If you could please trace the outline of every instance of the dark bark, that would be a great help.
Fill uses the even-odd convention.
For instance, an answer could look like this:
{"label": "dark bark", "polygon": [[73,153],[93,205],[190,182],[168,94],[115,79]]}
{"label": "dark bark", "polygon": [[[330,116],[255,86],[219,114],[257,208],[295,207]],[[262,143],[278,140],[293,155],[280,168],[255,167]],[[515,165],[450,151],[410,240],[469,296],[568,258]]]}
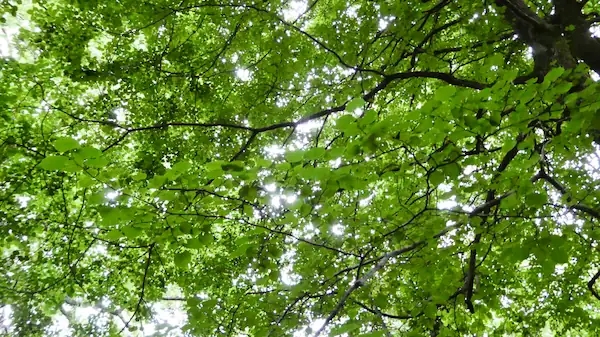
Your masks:
{"label": "dark bark", "polygon": [[[532,73],[519,78],[517,82],[522,82],[528,78],[537,78],[540,83],[551,68],[560,66],[566,69],[574,69],[578,63],[583,62],[600,75],[600,40],[592,35],[590,28],[596,16],[583,13],[584,2],[573,0],[552,0],[554,7],[554,14],[543,18],[538,15],[522,0],[495,0],[496,5],[503,9],[505,17],[521,41],[533,49],[534,68]],[[570,74],[570,79],[574,85],[570,92],[576,92],[585,88],[591,74],[578,72]],[[600,145],[600,130],[593,126],[584,132],[592,134],[596,143]],[[568,118],[570,114],[569,110],[565,109],[564,116]]]}
{"label": "dark bark", "polygon": [[600,74],[600,40],[592,36],[589,29],[591,25],[582,12],[583,4],[573,0],[554,0],[555,9],[556,13],[555,17],[558,24],[565,32],[565,36],[569,44],[570,49],[573,56],[585,62],[591,69]]}
{"label": "dark bark", "polygon": [[521,0],[496,0],[496,4],[505,10],[505,17],[519,37],[519,39],[532,48],[534,60],[534,75],[540,79],[554,66],[561,66],[567,69],[575,68],[578,60],[584,61],[592,70],[600,73],[600,40],[592,36],[589,30],[591,24],[586,18],[582,11],[583,5],[575,0],[554,0],[555,14],[546,18],[542,18],[538,15]]}

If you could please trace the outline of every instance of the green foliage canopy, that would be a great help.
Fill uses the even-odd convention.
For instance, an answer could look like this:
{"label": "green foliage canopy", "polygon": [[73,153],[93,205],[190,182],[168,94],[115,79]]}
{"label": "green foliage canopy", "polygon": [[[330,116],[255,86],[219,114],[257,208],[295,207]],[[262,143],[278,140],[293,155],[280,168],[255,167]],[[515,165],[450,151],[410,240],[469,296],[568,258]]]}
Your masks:
{"label": "green foliage canopy", "polygon": [[[3,333],[8,336],[52,336],[55,317],[66,316],[70,336],[141,336],[144,326],[153,325],[157,336],[396,336],[537,335],[546,330],[559,335],[596,336],[600,334],[598,230],[600,211],[598,140],[600,127],[600,89],[590,74],[600,73],[600,42],[592,33],[600,15],[599,1],[552,0],[440,1],[242,1],[146,0],[94,1],[39,0],[25,4],[2,1],[3,25],[14,25],[15,15],[24,23],[15,42],[16,57],[4,56],[0,62],[0,302],[12,316]],[[163,305],[186,317],[180,326],[166,318]],[[76,317],[80,308],[93,308],[96,314],[83,321]]]}

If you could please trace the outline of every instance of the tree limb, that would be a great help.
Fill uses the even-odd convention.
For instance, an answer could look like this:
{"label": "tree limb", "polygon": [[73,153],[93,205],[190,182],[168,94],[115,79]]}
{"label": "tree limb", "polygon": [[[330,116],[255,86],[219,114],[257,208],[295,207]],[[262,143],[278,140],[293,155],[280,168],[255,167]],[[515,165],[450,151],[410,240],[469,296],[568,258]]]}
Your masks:
{"label": "tree limb", "polygon": [[587,286],[588,288],[596,299],[600,300],[600,294],[594,289],[594,285],[598,278],[600,278],[600,270],[598,270],[598,271],[587,284]]}

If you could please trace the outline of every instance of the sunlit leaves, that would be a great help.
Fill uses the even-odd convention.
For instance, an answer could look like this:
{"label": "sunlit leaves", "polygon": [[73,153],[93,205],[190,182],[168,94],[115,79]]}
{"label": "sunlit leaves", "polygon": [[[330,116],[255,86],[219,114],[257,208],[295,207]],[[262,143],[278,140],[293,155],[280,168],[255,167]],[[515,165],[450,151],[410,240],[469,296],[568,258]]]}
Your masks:
{"label": "sunlit leaves", "polygon": [[158,188],[162,186],[167,181],[167,177],[158,175],[150,179],[148,185],[149,188]]}
{"label": "sunlit leaves", "polygon": [[63,137],[56,139],[53,143],[54,147],[60,152],[66,152],[70,150],[78,148],[81,145],[75,139],[68,137]]}
{"label": "sunlit leaves", "polygon": [[117,229],[112,229],[114,230],[110,230],[107,234],[106,232],[106,238],[113,241],[117,241],[125,235],[120,231]]}
{"label": "sunlit leaves", "polygon": [[204,241],[197,237],[196,237],[189,239],[186,243],[186,247],[192,249],[201,249],[205,247],[206,247],[206,243],[202,242]]}
{"label": "sunlit leaves", "polygon": [[[590,252],[600,238],[594,226],[598,192],[597,166],[598,87],[588,76],[590,69],[583,61],[574,69],[553,54],[551,62],[539,68],[540,48],[529,58],[525,28],[516,33],[500,2],[356,2],[193,4],[125,0],[104,5],[56,0],[30,6],[17,46],[25,58],[2,62],[0,117],[4,124],[0,154],[0,204],[4,284],[8,306],[20,304],[18,325],[36,321],[33,310],[50,323],[67,296],[88,303],[111,303],[102,319],[120,328],[124,323],[114,312],[134,315],[125,331],[140,332],[142,326],[161,334],[200,336],[219,334],[251,337],[314,334],[316,323],[332,316],[322,334],[345,336],[413,336],[508,333],[517,334],[558,326],[598,333],[590,323],[597,305],[585,286],[597,260]],[[184,301],[160,326],[163,296]],[[476,275],[473,299],[475,314],[467,306],[470,275]],[[561,34],[538,34],[552,41]],[[550,12],[544,4],[531,13]],[[77,333],[84,336],[84,324],[76,324]],[[173,323],[179,315],[188,321]]]}
{"label": "sunlit leaves", "polygon": [[86,166],[93,168],[103,168],[109,164],[109,162],[107,158],[103,157],[97,157],[95,158],[91,158],[86,160],[85,162]]}
{"label": "sunlit leaves", "polygon": [[555,67],[549,71],[544,78],[544,82],[549,83],[551,83],[557,80],[565,71],[565,69],[561,67]]}
{"label": "sunlit leaves", "polygon": [[292,163],[298,162],[302,160],[304,157],[304,152],[302,151],[289,151],[291,152],[287,152],[285,155],[286,160]]}
{"label": "sunlit leaves", "polygon": [[356,111],[354,110],[364,107],[366,104],[366,102],[361,96],[350,101],[346,106],[346,110],[350,111],[351,112]]}
{"label": "sunlit leaves", "polygon": [[311,148],[310,150],[306,151],[306,153],[304,155],[304,159],[307,160],[315,160],[319,159],[325,155],[326,151],[326,149],[322,148]]}
{"label": "sunlit leaves", "polygon": [[336,128],[344,132],[351,132],[357,129],[355,122],[356,122],[356,118],[355,118],[351,115],[341,115],[335,122]]}
{"label": "sunlit leaves", "polygon": [[83,160],[88,159],[100,158],[102,155],[102,151],[94,147],[88,146],[86,146],[81,148],[75,153],[74,158]]}
{"label": "sunlit leaves", "polygon": [[326,179],[329,175],[331,171],[329,168],[323,167],[314,167],[308,166],[303,168],[302,168],[299,173],[300,176],[306,179],[313,180],[322,180]]}
{"label": "sunlit leaves", "polygon": [[64,170],[64,169],[69,161],[68,157],[62,156],[51,156],[45,158],[41,161],[39,166],[42,168],[46,170],[53,171]]}

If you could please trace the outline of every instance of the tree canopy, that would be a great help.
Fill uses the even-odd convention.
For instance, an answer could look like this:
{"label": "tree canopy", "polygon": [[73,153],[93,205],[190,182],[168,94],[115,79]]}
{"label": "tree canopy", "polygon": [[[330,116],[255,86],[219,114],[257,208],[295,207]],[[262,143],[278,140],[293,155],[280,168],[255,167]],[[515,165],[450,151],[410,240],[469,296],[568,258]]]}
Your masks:
{"label": "tree canopy", "polygon": [[3,336],[388,336],[600,336],[600,257],[597,246],[600,239],[600,91],[595,79],[600,71],[600,40],[594,34],[600,21],[600,2],[593,0],[397,1],[387,0],[233,1],[191,0],[37,0],[29,1],[2,0],[2,29],[14,31],[0,61],[0,296]]}

